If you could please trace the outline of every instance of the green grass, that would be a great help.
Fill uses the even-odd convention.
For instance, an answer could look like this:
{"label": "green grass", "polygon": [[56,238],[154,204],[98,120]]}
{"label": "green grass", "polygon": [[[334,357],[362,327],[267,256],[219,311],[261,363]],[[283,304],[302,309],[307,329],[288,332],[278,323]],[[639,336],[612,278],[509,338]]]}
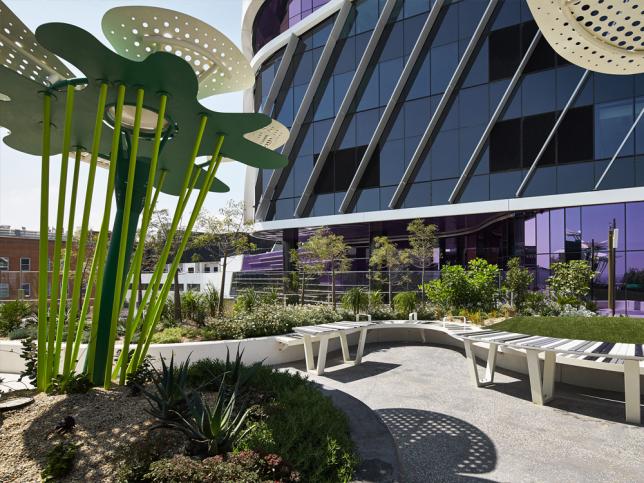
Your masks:
{"label": "green grass", "polygon": [[644,343],[644,319],[621,317],[557,317],[522,316],[511,318],[491,326],[488,328],[532,335],[539,335],[552,337],[600,341],[619,343]]}

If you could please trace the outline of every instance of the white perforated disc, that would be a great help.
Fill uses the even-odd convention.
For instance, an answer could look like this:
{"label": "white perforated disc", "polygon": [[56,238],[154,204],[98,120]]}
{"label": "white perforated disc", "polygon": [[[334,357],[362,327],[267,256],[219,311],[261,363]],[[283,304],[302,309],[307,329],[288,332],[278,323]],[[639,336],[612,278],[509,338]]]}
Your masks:
{"label": "white perforated disc", "polygon": [[636,74],[644,72],[644,0],[527,0],[530,10],[545,38],[557,53],[572,63],[589,70],[611,74]]}
{"label": "white perforated disc", "polygon": [[[109,169],[110,161],[111,160],[98,156],[97,161],[97,167]],[[83,151],[81,154],[81,161],[89,164],[91,160],[91,153]],[[71,163],[73,163],[75,159],[76,152],[71,151],[68,158]]]}
{"label": "white perforated disc", "polygon": [[56,56],[48,51],[38,44],[34,35],[23,23],[4,3],[0,0],[0,64],[36,82],[47,86],[58,81],[75,77]]}
{"label": "white perforated disc", "polygon": [[250,133],[244,134],[244,138],[268,149],[274,150],[285,144],[289,136],[289,131],[285,126],[276,120],[273,119],[270,125]]}
{"label": "white perforated disc", "polygon": [[107,11],[102,20],[102,28],[106,37],[117,53],[132,60],[141,61],[153,52],[162,51],[172,53],[182,58],[191,65],[199,80],[199,99],[222,93],[243,90],[253,86],[254,76],[249,62],[235,44],[223,34],[203,21],[182,13],[162,8],[135,6],[113,8]]}

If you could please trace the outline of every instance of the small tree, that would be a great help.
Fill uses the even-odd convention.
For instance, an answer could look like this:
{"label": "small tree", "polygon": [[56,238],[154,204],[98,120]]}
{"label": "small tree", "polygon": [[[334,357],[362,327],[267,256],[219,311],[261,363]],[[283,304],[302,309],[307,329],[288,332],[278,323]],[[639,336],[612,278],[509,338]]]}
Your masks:
{"label": "small tree", "polygon": [[220,315],[222,314],[227,264],[228,257],[238,255],[256,247],[249,239],[249,234],[253,223],[246,220],[244,215],[245,209],[245,203],[231,200],[220,210],[217,216],[205,212],[200,216],[199,223],[201,233],[195,237],[192,246],[196,248],[204,248],[222,257],[221,278],[218,309]]}
{"label": "small tree", "polygon": [[303,244],[300,244],[300,249],[291,249],[289,253],[290,259],[296,269],[298,276],[298,280],[300,291],[300,302],[303,306],[305,302],[305,297],[306,283],[313,275],[322,271],[323,269],[323,264],[313,257]]}
{"label": "small tree", "polygon": [[327,269],[331,271],[331,292],[332,304],[334,311],[336,308],[336,272],[349,270],[350,265],[350,261],[348,257],[349,246],[345,243],[343,236],[335,234],[325,227],[321,227],[307,241],[301,244],[302,249],[309,254],[311,259],[321,265],[322,270]]}
{"label": "small tree", "polygon": [[385,271],[387,275],[388,297],[389,304],[393,304],[392,289],[393,285],[400,279],[400,271],[408,265],[410,261],[409,252],[406,250],[399,250],[396,244],[391,242],[386,236],[379,236],[374,239],[374,245],[369,262],[370,266],[378,271],[374,276],[377,280],[381,280],[381,272]]}
{"label": "small tree", "polygon": [[468,262],[467,278],[470,290],[468,307],[475,310],[489,311],[493,309],[497,300],[499,289],[499,279],[500,271],[497,265],[491,264],[485,260],[480,258],[475,258]]}
{"label": "small tree", "polygon": [[359,313],[368,307],[369,299],[367,292],[361,287],[353,287],[344,293],[341,299],[341,303],[344,308],[353,312],[354,316],[357,318]]}
{"label": "small tree", "polygon": [[[409,241],[410,245],[409,254],[413,265],[421,268],[421,289],[425,284],[425,274],[426,270],[433,262],[434,250],[438,245],[437,230],[437,226],[433,224],[425,224],[422,219],[417,219],[408,224],[407,230],[409,234]],[[421,290],[422,303],[424,303],[424,290]]]}
{"label": "small tree", "polygon": [[533,282],[534,278],[533,274],[528,269],[521,267],[519,258],[515,257],[508,260],[505,281],[505,288],[510,296],[510,305],[519,310],[521,310],[524,304],[526,297]]}
{"label": "small tree", "polygon": [[550,290],[555,296],[560,304],[570,303],[575,304],[581,303],[589,293],[590,289],[590,283],[595,275],[589,263],[584,260],[571,260],[567,262],[552,263],[551,267],[552,275],[547,281],[548,286]]}

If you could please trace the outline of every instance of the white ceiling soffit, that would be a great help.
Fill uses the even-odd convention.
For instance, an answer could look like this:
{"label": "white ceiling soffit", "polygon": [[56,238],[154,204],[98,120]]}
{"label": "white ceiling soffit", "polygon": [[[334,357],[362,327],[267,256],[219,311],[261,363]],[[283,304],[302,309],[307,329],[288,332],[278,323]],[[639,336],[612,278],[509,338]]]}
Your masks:
{"label": "white ceiling soffit", "polygon": [[557,53],[572,63],[589,70],[609,74],[636,74],[644,72],[644,0],[527,0],[533,17],[548,42]]}
{"label": "white ceiling soffit", "polygon": [[53,54],[38,44],[34,35],[26,26],[4,3],[0,0],[0,64],[35,82],[47,86],[61,80],[75,77],[61,61]]}
{"label": "white ceiling soffit", "polygon": [[102,27],[104,34],[117,53],[131,60],[141,61],[154,52],[160,51],[172,53],[182,58],[191,65],[199,81],[198,99],[203,99],[216,94],[244,90],[254,85],[254,75],[249,62],[237,46],[222,33],[208,24],[191,16],[171,10],[154,7],[128,6],[113,8],[106,12],[102,20]]}

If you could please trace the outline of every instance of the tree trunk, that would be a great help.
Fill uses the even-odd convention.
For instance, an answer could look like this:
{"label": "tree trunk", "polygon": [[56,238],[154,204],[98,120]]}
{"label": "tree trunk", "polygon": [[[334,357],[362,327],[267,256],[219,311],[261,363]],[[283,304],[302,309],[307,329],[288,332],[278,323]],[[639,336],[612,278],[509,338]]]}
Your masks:
{"label": "tree trunk", "polygon": [[388,300],[391,307],[393,307],[392,289],[391,270],[390,268],[387,269],[388,273]]}
{"label": "tree trunk", "polygon": [[174,312],[175,322],[179,324],[182,322],[181,301],[181,297],[179,287],[179,279],[178,270],[176,270],[174,276]]}
{"label": "tree trunk", "polygon": [[305,289],[306,277],[304,272],[302,272],[301,285],[301,293],[300,304],[304,306]]}
{"label": "tree trunk", "polygon": [[424,283],[425,277],[425,266],[424,262],[421,268],[421,301],[424,306],[425,300],[425,296],[424,287],[425,281]]}
{"label": "tree trunk", "polygon": [[332,305],[334,312],[336,309],[336,296],[335,275],[335,268],[332,264],[331,277],[331,285],[332,291],[331,295],[332,299]]}
{"label": "tree trunk", "polygon": [[219,296],[218,312],[220,316],[223,315],[224,298],[225,280],[227,264],[227,253],[224,253],[221,274],[221,280]]}

